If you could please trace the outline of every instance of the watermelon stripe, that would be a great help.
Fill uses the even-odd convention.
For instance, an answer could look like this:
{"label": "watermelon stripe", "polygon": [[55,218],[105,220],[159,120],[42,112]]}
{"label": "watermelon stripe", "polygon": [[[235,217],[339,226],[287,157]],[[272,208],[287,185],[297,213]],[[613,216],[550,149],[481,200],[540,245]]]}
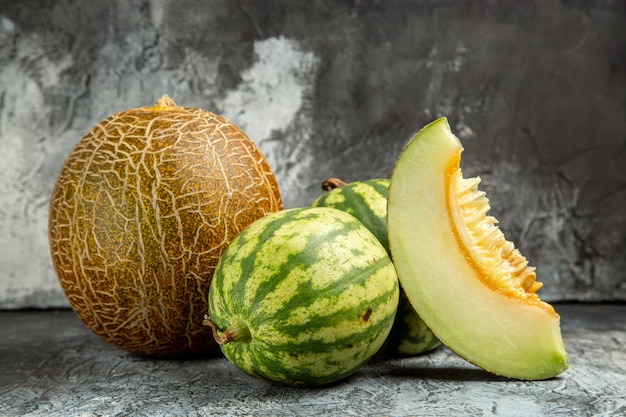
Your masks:
{"label": "watermelon stripe", "polygon": [[262,218],[243,231],[231,243],[219,263],[210,288],[209,307],[211,318],[222,333],[236,318],[247,323],[252,339],[246,342],[232,342],[221,346],[225,356],[241,369],[250,374],[282,383],[315,385],[337,380],[352,373],[364,362],[375,354],[385,341],[394,321],[399,298],[399,285],[391,259],[377,238],[356,218],[337,209],[323,208],[288,209]]}
{"label": "watermelon stripe", "polygon": [[[282,226],[282,222],[276,221],[288,215],[291,210],[285,210],[277,213],[272,217],[265,217],[258,220],[240,233],[225,250],[216,269],[210,288],[210,292],[215,292],[221,300],[223,305],[230,307],[214,316],[222,316],[222,313],[229,316],[242,305],[245,292],[246,280],[254,270],[254,261],[256,256],[255,249],[259,241],[266,241]],[[224,276],[227,272],[229,276],[239,275],[239,280],[228,279]],[[258,239],[246,239],[246,235],[250,235],[259,233]]]}
{"label": "watermelon stripe", "polygon": [[[251,305],[251,311],[246,311],[245,315],[254,314],[272,292],[288,278],[297,279],[290,272],[294,270],[306,271],[310,266],[316,263],[321,255],[317,250],[324,241],[360,229],[360,225],[355,222],[346,225],[339,225],[327,233],[321,233],[319,229],[305,230],[301,229],[293,230],[290,225],[294,219],[315,220],[320,214],[310,212],[300,213],[300,209],[291,209],[277,213],[270,218],[266,217],[259,220],[240,233],[241,238],[235,239],[227,248],[214,275],[210,290],[221,295],[229,294],[222,303],[228,309],[222,309],[221,313],[231,313],[243,305]],[[307,232],[312,236],[304,248],[293,247],[278,248],[266,243],[273,235],[284,235],[288,237],[292,234],[307,238]],[[288,252],[293,253],[284,259],[282,264],[271,263],[276,259],[277,249],[284,253]],[[296,246],[296,240],[290,237],[283,246]],[[248,239],[247,235],[258,235],[257,239]],[[224,274],[227,270],[230,279],[225,279]],[[272,277],[272,285],[267,283],[268,277]],[[268,265],[261,265],[265,261],[269,261]],[[238,280],[233,280],[232,276],[238,276]],[[215,316],[223,315],[214,313]],[[284,277],[279,279],[274,277]]]}
{"label": "watermelon stripe", "polygon": [[[334,346],[338,348],[351,343],[342,341],[343,339],[352,340],[361,338],[362,332],[375,333],[374,329],[379,328],[389,330],[389,320],[393,320],[395,316],[395,307],[397,302],[394,296],[396,291],[389,291],[385,296],[363,302],[360,311],[365,312],[372,306],[376,309],[368,322],[363,324],[360,320],[355,320],[355,316],[360,316],[352,309],[328,316],[319,317],[314,321],[300,325],[284,326],[277,326],[270,331],[263,331],[263,328],[259,328],[259,332],[271,336],[272,344],[277,347],[291,345],[307,346],[310,350],[313,345],[317,351],[324,351],[326,346]],[[353,329],[351,333],[347,333],[349,329]],[[337,339],[338,335],[342,338]],[[342,334],[338,334],[339,330]]]}
{"label": "watermelon stripe", "polygon": [[[266,269],[273,274],[271,282],[267,282],[266,278],[258,261],[247,263],[243,266],[242,286],[246,304],[253,306],[249,312],[251,315],[262,314],[268,314],[271,306],[271,299],[267,296],[276,291],[280,287],[291,285],[314,285],[307,280],[303,281],[301,275],[310,275],[309,268],[319,262],[321,257],[328,257],[328,254],[321,253],[320,248],[324,247],[324,242],[346,236],[350,233],[357,231],[362,232],[361,225],[353,222],[343,228],[338,227],[328,232],[316,230],[298,230],[294,232],[301,236],[307,237],[307,245],[304,249],[290,247],[295,244],[293,239],[287,239],[285,244],[278,248],[272,245],[262,246],[254,256],[262,260],[267,259],[274,259],[277,250],[291,254],[284,256],[285,261],[279,265],[272,264]],[[351,253],[352,257],[368,255],[359,247],[355,247]],[[310,289],[314,294],[328,289],[315,287]],[[290,232],[289,220],[285,220],[286,228]],[[337,270],[346,271],[341,265],[337,265]],[[293,288],[295,294],[298,288]],[[307,232],[312,236],[308,237]]]}
{"label": "watermelon stripe", "polygon": [[427,352],[439,346],[440,342],[416,313],[403,291],[401,291],[396,319],[383,348],[384,352],[390,355],[413,355]]}
{"label": "watermelon stripe", "polygon": [[[386,337],[395,314],[393,305],[387,305],[388,314],[381,319],[376,325],[368,326],[367,332],[368,338],[364,338],[362,332],[340,336],[334,342],[314,341],[310,343],[287,342],[280,344],[270,343],[264,343],[267,337],[254,343],[254,348],[239,354],[246,355],[248,359],[240,358],[235,363],[248,363],[249,368],[244,370],[251,371],[266,378],[274,380],[281,380],[285,378],[284,363],[293,363],[290,377],[305,383],[311,382],[317,384],[340,379],[354,371],[352,364],[364,362],[374,355]],[[319,380],[320,376],[324,376],[324,380]]]}
{"label": "watermelon stripe", "polygon": [[[340,350],[353,348],[356,340],[362,339],[360,331],[356,330],[354,333],[338,336],[331,341],[327,341],[323,338],[313,338],[304,342],[299,340],[289,341],[285,341],[281,343],[272,343],[269,348],[281,351],[298,354],[305,352],[326,353]],[[384,315],[374,324],[368,324],[367,329],[368,335],[371,335],[371,341],[376,340],[382,333],[386,336],[389,330],[389,323],[395,318],[395,312],[390,308],[389,303],[380,309],[386,309],[388,313]],[[338,320],[336,324],[342,324]],[[341,329],[341,326],[336,327]]]}
{"label": "watermelon stripe", "polygon": [[[367,360],[373,354],[369,351],[363,351],[357,354],[345,355],[344,359],[337,355],[333,361],[328,359],[314,363],[301,362],[300,357],[286,357],[279,352],[274,355],[270,355],[255,358],[251,363],[252,367],[251,372],[266,379],[278,381],[294,385],[317,385],[339,380],[353,373],[354,369],[346,364],[361,363]],[[288,376],[284,371],[282,364],[292,362]]]}
{"label": "watermelon stripe", "polygon": [[[326,324],[328,331],[336,331],[330,342],[322,338],[305,337],[304,340],[295,339],[281,340],[282,328],[277,326],[276,333],[263,332],[263,338],[257,339],[253,351],[246,354],[254,356],[251,362],[257,364],[257,372],[271,379],[280,378],[280,372],[276,375],[272,375],[271,366],[267,369],[258,365],[277,363],[283,364],[287,361],[297,361],[297,369],[301,369],[300,379],[313,375],[325,375],[332,380],[340,379],[344,373],[351,373],[345,367],[355,361],[362,362],[373,355],[386,338],[395,317],[395,310],[397,303],[397,292],[391,290],[384,294],[363,302],[361,307],[356,310],[365,310],[366,305],[376,305],[376,312],[371,315],[366,329],[359,327],[349,334],[345,334],[346,329],[351,327],[351,319],[341,320],[327,320],[326,316],[319,319]],[[306,336],[314,331],[303,324],[299,333]],[[284,369],[282,365],[277,367],[278,371]],[[320,355],[324,355],[324,361],[320,361]]]}
{"label": "watermelon stripe", "polygon": [[[315,304],[319,299],[319,294],[323,292],[324,296],[323,300],[329,300],[324,304],[329,304],[337,298],[343,296],[346,291],[352,291],[354,293],[360,289],[356,287],[368,287],[369,281],[376,281],[379,277],[374,275],[384,268],[390,268],[391,264],[387,258],[382,258],[371,264],[368,269],[358,268],[354,268],[350,271],[354,275],[354,279],[337,280],[329,282],[329,284],[322,287],[313,287],[310,280],[299,280],[297,274],[294,278],[294,281],[299,282],[298,291],[294,292],[294,296],[290,299],[284,301],[279,310],[293,312],[296,306],[301,306],[305,308],[312,304]],[[257,312],[263,315],[269,312],[261,310]],[[328,313],[329,306],[326,306],[324,313]],[[382,272],[388,273],[387,270]]]}
{"label": "watermelon stripe", "polygon": [[[349,200],[353,200],[352,209],[346,208],[347,211],[358,219],[362,221],[363,224],[367,224],[370,230],[378,239],[388,251],[388,244],[386,218],[386,207],[381,208],[382,213],[374,213],[368,201],[375,200],[371,197],[365,197],[369,194],[381,194],[370,184],[360,183],[352,187],[346,187],[345,192]],[[382,199],[376,201],[387,201]]]}
{"label": "watermelon stripe", "polygon": [[[332,207],[348,212],[360,220],[380,241],[390,255],[388,240],[386,215],[389,180],[380,178],[364,181],[358,181],[335,188],[324,194],[312,203],[312,206]],[[419,317],[400,289],[401,297],[394,325],[383,348],[384,353],[392,355],[415,355],[431,350],[441,344]]]}
{"label": "watermelon stripe", "polygon": [[[334,189],[327,193],[322,195],[311,204],[312,207],[332,207],[346,212],[352,215],[361,221],[378,239],[389,253],[386,220],[386,201],[389,181],[386,179],[373,179],[375,180],[364,181],[348,184],[339,188]],[[379,202],[380,206],[376,208],[376,212],[371,205]]]}
{"label": "watermelon stripe", "polygon": [[[354,294],[351,290],[352,286],[341,286],[345,288],[342,293],[331,297],[330,302],[336,305],[331,307],[340,307],[329,311],[322,311],[311,305],[312,308],[308,308],[307,304],[302,304],[303,300],[296,296],[284,305],[283,310],[277,314],[286,314],[283,312],[292,312],[288,320],[275,327],[279,334],[290,337],[307,334],[312,337],[317,332],[321,329],[328,328],[329,323],[334,323],[339,321],[343,318],[357,316],[366,312],[372,306],[377,306],[392,296],[395,292],[397,288],[391,288],[387,291],[382,293],[377,297],[371,298],[360,299],[356,297],[347,297],[346,294]],[[296,314],[299,306],[307,306],[299,308],[310,314],[298,318],[296,323],[291,322],[291,317]],[[254,326],[258,323],[259,329],[263,329],[263,316],[254,317]],[[380,280],[379,276],[373,275],[372,280]]]}
{"label": "watermelon stripe", "polygon": [[[253,363],[266,365],[261,367],[257,365],[257,372],[261,372],[271,379],[280,378],[284,373],[283,365],[272,367],[271,364],[283,364],[291,361],[298,365],[293,368],[300,371],[291,375],[299,379],[316,378],[322,375],[329,380],[336,380],[352,372],[352,362],[363,362],[376,353],[377,347],[385,338],[388,332],[389,326],[393,319],[393,313],[377,325],[368,329],[369,340],[353,335],[339,337],[334,343],[311,342],[315,344],[285,343],[280,345],[256,346]],[[355,339],[361,341],[360,345],[355,343]],[[365,349],[359,349],[362,345]],[[322,354],[324,359],[320,360]]]}
{"label": "watermelon stripe", "polygon": [[388,194],[389,179],[376,179],[375,180],[365,181],[364,182],[374,188],[375,192],[386,198]]}

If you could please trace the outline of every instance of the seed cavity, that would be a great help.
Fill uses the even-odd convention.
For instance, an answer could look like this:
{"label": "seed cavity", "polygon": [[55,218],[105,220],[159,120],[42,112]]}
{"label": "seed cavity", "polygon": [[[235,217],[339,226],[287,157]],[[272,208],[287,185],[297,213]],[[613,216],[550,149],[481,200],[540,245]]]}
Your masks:
{"label": "seed cavity", "polygon": [[490,285],[494,286],[503,292],[526,298],[538,297],[535,293],[543,285],[536,281],[535,268],[529,266],[525,257],[517,250],[512,242],[506,240],[502,232],[497,225],[497,219],[487,214],[490,209],[489,201],[484,192],[477,189],[480,182],[480,177],[464,179],[460,169],[451,175],[450,184],[450,204],[452,208],[452,213],[458,234],[476,267],[480,270],[482,277],[488,280]]}

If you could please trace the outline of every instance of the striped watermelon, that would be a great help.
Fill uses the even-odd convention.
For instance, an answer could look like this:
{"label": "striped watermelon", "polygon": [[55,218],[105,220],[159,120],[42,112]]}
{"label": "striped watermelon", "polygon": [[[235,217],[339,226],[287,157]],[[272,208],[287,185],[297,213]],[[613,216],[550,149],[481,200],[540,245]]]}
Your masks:
{"label": "striped watermelon", "polygon": [[353,373],[376,353],[385,341],[392,326],[398,304],[399,286],[393,265],[385,249],[371,232],[354,217],[333,208],[297,208],[270,214],[256,221],[234,239],[223,254],[215,271],[209,293],[209,315],[204,323],[213,327],[214,335],[227,359],[248,374],[262,379],[290,385],[319,385],[339,380]]}
{"label": "striped watermelon", "polygon": [[403,290],[401,290],[397,314],[391,331],[380,353],[392,356],[410,356],[422,354],[430,351],[441,345],[441,343],[426,325],[415,311]]}
{"label": "striped watermelon", "polygon": [[389,253],[388,244],[386,215],[387,195],[389,180],[380,178],[363,181],[358,181],[347,184],[338,178],[329,178],[322,183],[322,189],[328,191],[312,202],[311,207],[330,207],[344,211],[352,215],[362,222],[378,239]]}
{"label": "striped watermelon", "polygon": [[[317,198],[310,206],[317,207],[331,207],[347,212],[361,221],[379,240],[389,253],[386,216],[387,212],[387,196],[389,183],[389,179],[375,179],[353,182],[348,184],[336,178],[330,178],[322,183],[322,188],[328,192]],[[414,310],[403,291],[401,290],[398,310],[394,324],[387,341],[380,353],[391,355],[416,355],[424,353],[438,347],[441,343],[428,328]]]}

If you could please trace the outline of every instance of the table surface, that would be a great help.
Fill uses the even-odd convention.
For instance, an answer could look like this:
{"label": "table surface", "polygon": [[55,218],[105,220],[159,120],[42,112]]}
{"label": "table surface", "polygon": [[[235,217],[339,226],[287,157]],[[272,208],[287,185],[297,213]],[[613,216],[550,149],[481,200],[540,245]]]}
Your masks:
{"label": "table surface", "polygon": [[333,385],[319,388],[298,388],[273,385],[248,377],[222,357],[198,359],[172,360],[138,358],[111,346],[93,334],[79,321],[71,310],[41,311],[0,311],[0,416],[335,416],[626,416],[626,304],[558,304],[554,307],[560,312],[562,332],[570,360],[570,368],[558,377],[544,381],[519,381],[493,376],[466,362],[444,347],[422,356],[399,359],[376,357],[349,378]]}

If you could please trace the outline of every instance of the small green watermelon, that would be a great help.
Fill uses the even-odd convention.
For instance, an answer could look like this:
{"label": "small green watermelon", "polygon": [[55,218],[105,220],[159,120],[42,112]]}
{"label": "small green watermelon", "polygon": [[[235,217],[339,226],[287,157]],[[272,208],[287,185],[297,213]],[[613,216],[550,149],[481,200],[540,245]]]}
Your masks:
{"label": "small green watermelon", "polygon": [[[328,192],[317,198],[310,206],[315,207],[330,207],[344,211],[352,215],[362,222],[379,240],[389,253],[389,246],[387,232],[387,199],[389,179],[374,179],[363,181],[358,181],[347,184],[338,178],[329,178],[322,183],[322,189]],[[399,306],[394,325],[387,340],[380,352],[389,355],[417,355],[430,351],[439,346],[440,342],[420,318],[411,305],[401,288]]]}
{"label": "small green watermelon", "polygon": [[227,359],[247,373],[260,379],[291,385],[319,385],[337,381],[353,373],[380,349],[387,337],[393,324],[398,303],[399,286],[394,267],[385,249],[373,234],[355,218],[337,209],[308,207],[286,210],[268,215],[256,221],[237,236],[226,249],[215,271],[209,293],[209,314],[204,323],[213,327],[214,336]]}

